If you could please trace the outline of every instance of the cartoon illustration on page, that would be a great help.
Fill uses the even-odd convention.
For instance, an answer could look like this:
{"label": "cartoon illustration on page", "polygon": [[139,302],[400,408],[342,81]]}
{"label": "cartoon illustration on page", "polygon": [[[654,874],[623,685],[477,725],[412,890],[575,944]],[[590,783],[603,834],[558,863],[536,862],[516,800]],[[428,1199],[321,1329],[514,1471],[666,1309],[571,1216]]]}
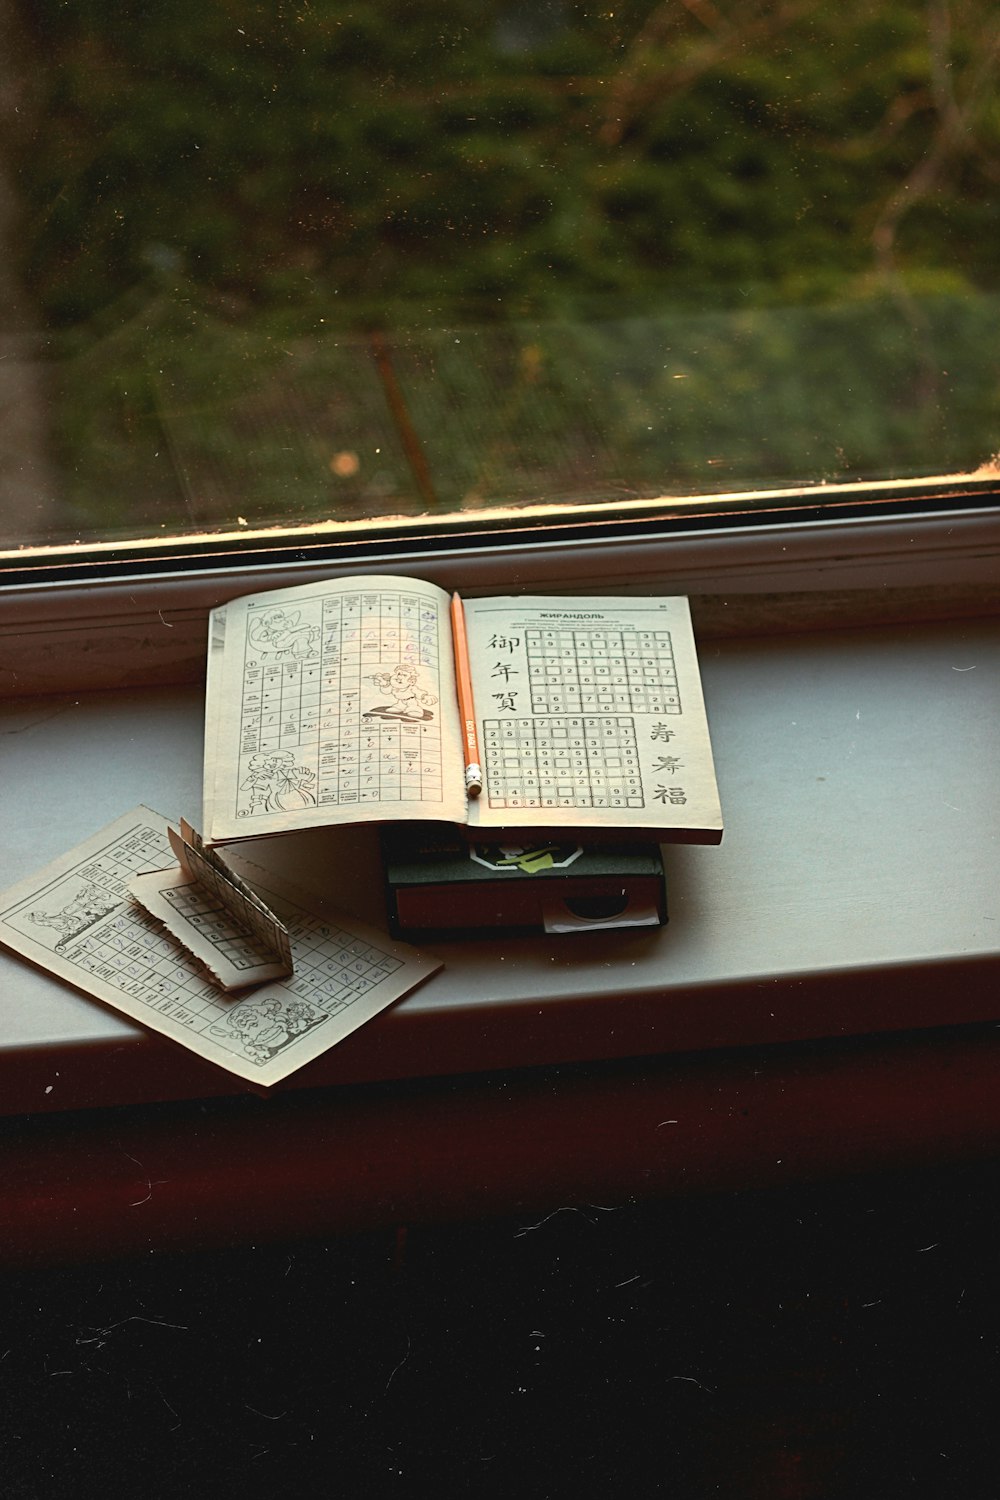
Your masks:
{"label": "cartoon illustration on page", "polygon": [[267,1063],[294,1040],[327,1019],[325,1013],[303,1001],[295,999],[284,1001],[271,997],[240,1004],[227,1018],[225,1023],[211,1027],[211,1034],[227,1045],[241,1051],[250,1061],[260,1065]]}
{"label": "cartoon illustration on page", "polygon": [[91,883],[85,885],[59,909],[54,911],[35,909],[28,913],[28,920],[37,926],[50,928],[59,934],[55,947],[59,948],[117,909],[123,903]]}
{"label": "cartoon illustration on page", "polygon": [[320,634],[319,626],[300,622],[301,610],[286,611],[278,606],[249,621],[248,636],[250,645],[265,658],[278,661],[299,660],[314,653]]}
{"label": "cartoon illustration on page", "polygon": [[381,694],[389,695],[391,702],[378,704],[365,711],[364,718],[376,717],[422,721],[433,719],[433,706],[439,701],[435,695],[418,686],[419,676],[417,668],[412,664],[400,663],[388,671],[373,674],[367,679],[373,683]]}

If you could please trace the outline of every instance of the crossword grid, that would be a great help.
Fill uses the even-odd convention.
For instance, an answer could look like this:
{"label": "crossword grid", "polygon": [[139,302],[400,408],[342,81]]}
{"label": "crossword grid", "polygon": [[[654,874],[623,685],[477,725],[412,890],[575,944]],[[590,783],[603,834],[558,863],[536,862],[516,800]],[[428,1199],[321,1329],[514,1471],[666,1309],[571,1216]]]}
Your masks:
{"label": "crossword grid", "polygon": [[[258,899],[272,905],[287,931],[296,969],[295,977],[244,989],[239,996],[222,995],[207,968],[130,893],[135,877],[146,877],[169,902],[176,876],[165,879],[164,865],[172,858],[167,826],[148,826],[125,817],[38,877],[12,889],[10,904],[0,913],[6,944],[41,962],[50,971],[144,1024],[234,1071],[270,1083],[346,1035],[403,991],[410,971],[427,973],[440,966],[407,950],[398,952],[377,933],[351,931],[298,906],[293,895],[264,890]],[[219,940],[214,892],[205,899],[173,904]]]}
{"label": "crossword grid", "polygon": [[[198,848],[188,845],[186,857],[203,889],[211,892],[217,904],[211,909],[222,911],[234,937],[249,929],[247,943],[258,950],[263,959],[270,960],[277,956],[290,961],[290,953],[280,924],[261,908],[233,871],[228,879],[222,875],[210,858]],[[243,928],[233,919],[227,900],[238,896],[242,898]],[[167,891],[160,891],[161,895],[180,909],[174,895]]]}
{"label": "crossword grid", "polygon": [[61,953],[80,934],[101,921],[129,897],[128,883],[135,876],[161,871],[173,863],[173,856],[166,835],[142,823],[92,853],[76,868],[55,878],[47,886],[38,888],[29,899],[0,914],[19,932],[36,939],[40,937],[40,928],[59,935],[54,947]]}
{"label": "crossword grid", "polygon": [[[113,983],[126,994],[196,1032],[203,1032],[230,1016],[234,1002],[220,999],[216,985],[173,938],[144,911],[133,905],[62,949],[64,956],[89,973]],[[279,990],[301,998],[329,1017],[353,1004],[402,966],[401,961],[321,920],[304,914],[289,922],[296,971],[290,979],[251,994],[257,999]]]}
{"label": "crossword grid", "polygon": [[536,713],[635,713],[680,714],[681,708],[670,632],[629,629],[551,629],[529,628],[525,632],[532,710]]}
{"label": "crossword grid", "polygon": [[240,818],[296,809],[314,801],[320,805],[409,800],[442,801],[443,793],[440,720],[436,709],[428,721],[366,716],[374,705],[392,705],[392,695],[378,688],[373,678],[397,665],[417,667],[421,689],[439,680],[438,616],[423,597],[403,591],[365,592],[326,596],[319,604],[303,605],[299,612],[316,628],[316,644],[300,657],[280,650],[258,657],[246,646],[241,717],[241,776],[237,805]]}
{"label": "crossword grid", "polygon": [[99,851],[77,870],[76,874],[111,894],[121,896],[127,892],[127,880],[135,876],[161,870],[173,864],[174,858],[167,837],[147,825],[141,825]]}
{"label": "crossword grid", "polygon": [[208,975],[156,921],[138,906],[130,906],[61,950],[64,956],[85,971],[114,985],[117,989],[175,1021],[202,1031],[223,1012],[216,1000],[218,990]]}
{"label": "crossword grid", "polygon": [[[403,961],[306,913],[289,926],[293,939],[295,971],[292,977],[282,982],[282,988],[321,1007],[330,1016],[348,1007],[400,968]],[[331,954],[328,946],[332,944],[336,950]]]}
{"label": "crossword grid", "polygon": [[484,720],[486,788],[490,807],[644,807],[634,721],[627,717],[582,716],[540,719]]}
{"label": "crossword grid", "polygon": [[174,860],[166,836],[148,825],[137,825],[63,876],[43,893],[37,893],[23,913],[27,925],[10,917],[19,930],[35,934],[30,924],[32,912],[56,913],[71,910],[82,888],[98,889],[107,898],[104,913],[69,924],[55,946],[61,958],[178,1020],[186,1018],[185,1006],[171,999],[180,990],[193,1002],[215,989],[200,970],[196,975],[187,953],[146,913],[129,899],[128,882],[135,876],[161,871]]}

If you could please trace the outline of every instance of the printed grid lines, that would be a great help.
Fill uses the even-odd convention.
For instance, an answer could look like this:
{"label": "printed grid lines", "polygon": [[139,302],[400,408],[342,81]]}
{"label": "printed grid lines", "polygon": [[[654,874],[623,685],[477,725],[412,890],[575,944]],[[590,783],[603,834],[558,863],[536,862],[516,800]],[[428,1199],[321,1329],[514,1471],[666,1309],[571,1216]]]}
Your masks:
{"label": "printed grid lines", "polygon": [[637,713],[680,714],[681,706],[670,631],[621,628],[532,628],[525,629],[525,637],[532,711],[537,714],[588,713]]}
{"label": "printed grid lines", "polygon": [[348,1007],[402,967],[402,961],[360,938],[356,938],[316,918],[303,914],[290,925],[295,966],[294,975],[282,982],[282,987],[298,997],[309,1000],[331,1015]]}
{"label": "printed grid lines", "polygon": [[419,689],[440,679],[440,648],[437,612],[419,595],[401,590],[332,594],[301,607],[308,618],[274,639],[275,649],[260,655],[254,646],[254,619],[250,623],[243,675],[240,737],[241,761],[236,807],[240,819],[293,811],[310,805],[333,806],[370,802],[441,801],[444,795],[440,719],[435,711],[426,720],[408,719],[405,713],[371,717],[370,708],[392,697],[378,687],[378,678],[395,667],[413,668]]}
{"label": "printed grid lines", "polygon": [[164,890],[159,894],[236,969],[251,969],[274,957],[260,933],[260,941],[240,928],[217,896],[211,896],[201,885],[188,885],[180,888]]}
{"label": "printed grid lines", "polygon": [[486,788],[490,807],[517,808],[643,807],[644,803],[634,721],[626,716],[572,716],[546,719],[484,720]]}

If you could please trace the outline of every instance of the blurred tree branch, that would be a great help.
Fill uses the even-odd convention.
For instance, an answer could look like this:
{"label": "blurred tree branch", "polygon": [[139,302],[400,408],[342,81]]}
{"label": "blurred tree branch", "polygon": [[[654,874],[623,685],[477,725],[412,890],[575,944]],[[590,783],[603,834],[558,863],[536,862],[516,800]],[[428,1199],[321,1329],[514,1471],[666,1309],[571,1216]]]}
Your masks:
{"label": "blurred tree branch", "polygon": [[663,0],[653,10],[629,47],[623,64],[608,86],[604,118],[598,136],[604,145],[617,146],[651,104],[664,97],[675,97],[726,61],[778,33],[816,8],[816,0],[800,0],[774,4],[774,0],[752,0],[738,6],[739,20],[735,23],[714,4],[714,0],[680,0],[683,7],[714,40],[706,43],[703,38],[695,42],[683,58],[675,49],[667,49],[667,41],[684,19],[673,0]]}
{"label": "blurred tree branch", "polygon": [[927,98],[935,117],[933,132],[923,156],[882,205],[871,234],[877,268],[888,277],[897,275],[896,241],[902,219],[923,199],[942,183],[946,170],[964,156],[971,156],[979,146],[976,127],[984,102],[993,83],[1000,51],[1000,22],[993,9],[969,49],[971,59],[961,81],[961,104],[955,87],[950,0],[926,0],[926,21],[930,66],[930,90]]}

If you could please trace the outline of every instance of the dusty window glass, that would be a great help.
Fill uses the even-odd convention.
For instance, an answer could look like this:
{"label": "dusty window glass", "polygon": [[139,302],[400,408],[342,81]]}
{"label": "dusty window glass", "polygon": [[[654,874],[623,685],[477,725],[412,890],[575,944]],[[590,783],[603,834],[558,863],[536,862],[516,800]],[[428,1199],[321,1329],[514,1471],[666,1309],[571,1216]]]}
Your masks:
{"label": "dusty window glass", "polygon": [[333,522],[368,526],[386,517],[478,516],[495,508],[625,506],[639,499],[980,471],[1000,446],[997,234],[1000,220],[1000,18],[987,0],[843,0],[628,0],[611,8],[553,0],[359,1],[249,7],[224,0],[166,0],[161,4],[0,0],[0,546]]}

